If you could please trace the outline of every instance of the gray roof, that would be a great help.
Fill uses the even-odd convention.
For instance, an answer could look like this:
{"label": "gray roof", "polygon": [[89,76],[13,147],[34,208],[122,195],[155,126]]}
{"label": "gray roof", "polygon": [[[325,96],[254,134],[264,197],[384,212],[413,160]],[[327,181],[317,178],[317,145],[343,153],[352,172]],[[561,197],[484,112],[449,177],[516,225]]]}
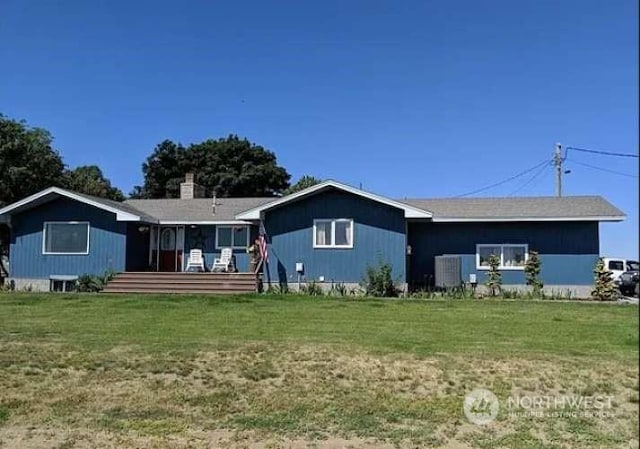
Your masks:
{"label": "gray roof", "polygon": [[261,198],[216,198],[215,215],[212,210],[213,198],[183,199],[134,199],[126,200],[123,204],[164,222],[196,222],[219,221],[236,221],[236,215],[247,210],[277,199],[273,197]]}
{"label": "gray roof", "polygon": [[497,198],[453,198],[431,199],[404,199],[398,201],[432,212],[434,221],[443,220],[505,220],[546,219],[551,220],[574,219],[572,220],[605,218],[621,220],[626,215],[600,196],[570,196],[568,197],[519,197]]}
{"label": "gray roof", "polygon": [[[433,213],[433,221],[456,221],[489,220],[493,221],[512,220],[596,220],[601,219],[620,220],[625,217],[624,213],[599,196],[571,196],[564,197],[460,198],[418,199],[404,199],[399,202]],[[235,221],[238,214],[275,200],[274,196],[260,198],[216,198],[216,214],[212,213],[212,198],[183,200],[178,199],[127,200],[123,203],[115,203],[115,207],[124,205],[129,208],[131,213],[144,214],[165,222],[186,222]]]}
{"label": "gray roof", "polygon": [[93,196],[77,192],[72,192],[77,195],[85,198],[102,204],[131,214],[140,216],[143,221],[158,221],[155,217],[146,213],[142,210],[133,207],[125,202],[121,202],[98,197]]}
{"label": "gray roof", "polygon": [[[619,221],[625,218],[625,214],[600,196],[572,196],[568,197],[454,198],[424,199],[405,199],[394,202],[389,200],[394,207],[404,207],[402,204],[430,213],[432,221],[561,221],[580,220],[603,221]],[[247,198],[216,198],[215,214],[212,205],[213,198],[193,199],[140,199],[118,202],[52,187],[0,209],[0,219],[30,208],[36,207],[58,195],[66,196],[81,201],[85,200],[98,207],[103,206],[112,212],[127,214],[124,218],[139,217],[143,221],[151,222],[176,223],[236,222],[238,215],[260,206],[279,199],[275,197]],[[291,200],[298,199],[300,192],[291,196]],[[279,204],[288,201],[286,197],[279,200]],[[385,198],[376,196],[378,202]],[[311,195],[316,191],[310,190]]]}

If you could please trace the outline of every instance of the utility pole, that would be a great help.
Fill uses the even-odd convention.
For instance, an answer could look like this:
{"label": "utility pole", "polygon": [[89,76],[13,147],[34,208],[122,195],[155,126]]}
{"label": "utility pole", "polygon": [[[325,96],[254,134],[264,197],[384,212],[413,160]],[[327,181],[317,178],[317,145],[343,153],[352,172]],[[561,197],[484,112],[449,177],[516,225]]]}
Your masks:
{"label": "utility pole", "polygon": [[561,198],[562,194],[562,161],[563,163],[562,154],[562,148],[560,143],[557,143],[555,147],[554,163],[556,170],[556,196]]}

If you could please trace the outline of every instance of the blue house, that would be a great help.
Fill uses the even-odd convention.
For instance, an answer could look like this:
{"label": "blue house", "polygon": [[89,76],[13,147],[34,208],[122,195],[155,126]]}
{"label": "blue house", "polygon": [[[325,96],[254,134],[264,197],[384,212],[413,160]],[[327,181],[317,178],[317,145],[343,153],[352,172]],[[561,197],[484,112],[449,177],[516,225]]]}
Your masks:
{"label": "blue house", "polygon": [[[587,296],[593,277],[592,270],[599,256],[599,222],[624,220],[624,214],[599,196],[450,199],[391,199],[334,181],[326,181],[293,194],[276,198],[202,198],[202,192],[191,176],[181,186],[181,199],[129,200],[121,203],[93,197],[53,187],[0,209],[0,220],[10,225],[10,280],[19,289],[50,290],[55,284],[85,274],[101,274],[108,270],[123,273],[180,273],[185,270],[187,257],[192,249],[202,249],[206,266],[209,270],[222,248],[232,248],[238,272],[249,272],[249,259],[246,249],[263,231],[268,243],[268,258],[262,269],[264,282],[297,286],[299,282],[315,281],[326,287],[336,283],[356,286],[362,279],[366,268],[383,262],[391,264],[394,276],[402,287],[417,288],[443,285],[441,277],[460,282],[476,281],[481,285],[486,277],[489,256],[494,253],[500,257],[503,282],[507,288],[525,285],[524,266],[530,251],[538,251],[542,262],[542,280],[547,288],[568,289],[580,296]],[[445,274],[440,256],[447,256],[451,263]]]}

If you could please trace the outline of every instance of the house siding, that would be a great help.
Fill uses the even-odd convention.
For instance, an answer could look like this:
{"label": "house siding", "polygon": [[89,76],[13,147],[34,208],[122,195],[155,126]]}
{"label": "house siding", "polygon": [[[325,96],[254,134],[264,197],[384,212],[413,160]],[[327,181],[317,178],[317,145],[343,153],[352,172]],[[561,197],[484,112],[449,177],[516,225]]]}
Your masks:
{"label": "house siding", "polygon": [[[101,274],[108,270],[123,271],[125,267],[126,245],[126,222],[116,222],[116,215],[91,206],[68,199],[58,199],[12,217],[10,252],[11,278],[48,279],[50,275],[68,275]],[[43,255],[43,225],[45,221],[90,221],[89,255]]]}
{"label": "house siding", "polygon": [[[435,256],[445,254],[460,255],[462,260],[462,279],[468,280],[470,274],[477,274],[478,283],[483,283],[486,279],[486,270],[476,270],[476,244],[500,244],[505,243],[528,244],[529,250],[538,251],[542,263],[541,277],[545,285],[590,285],[593,281],[593,269],[599,257],[598,222],[540,222],[488,223],[438,223],[414,222],[409,224],[409,241],[412,248],[412,255],[410,261],[410,275],[411,283],[417,285],[432,285],[434,281],[435,266]],[[524,272],[520,270],[501,270],[502,280],[504,285],[514,285],[525,284]]]}
{"label": "house siding", "polygon": [[[150,269],[149,258],[149,252],[150,238],[148,230],[149,226],[138,222],[131,222],[126,225],[127,232],[126,243],[126,271],[146,271]],[[141,226],[146,226],[145,232],[140,231]]]}
{"label": "house siding", "polygon": [[[342,191],[330,190],[288,204],[266,213],[264,221],[270,244],[269,257],[265,281],[286,284],[297,281],[296,262],[304,263],[304,279],[309,280],[318,280],[322,275],[325,282],[356,283],[362,281],[367,265],[377,265],[381,261],[390,263],[393,268],[393,275],[401,284],[406,282],[405,267],[406,229],[403,211]],[[353,249],[322,249],[313,247],[313,219],[331,219],[346,218],[354,220]]]}

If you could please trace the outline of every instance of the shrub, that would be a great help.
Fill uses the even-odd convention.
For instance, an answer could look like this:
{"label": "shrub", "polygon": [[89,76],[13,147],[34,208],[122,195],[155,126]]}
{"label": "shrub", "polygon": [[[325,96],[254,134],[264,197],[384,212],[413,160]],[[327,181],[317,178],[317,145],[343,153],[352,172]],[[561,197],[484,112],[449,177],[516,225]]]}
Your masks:
{"label": "shrub", "polygon": [[601,257],[594,268],[594,288],[591,293],[592,297],[599,300],[613,300],[616,296],[616,289],[613,281],[612,274],[605,266],[604,260]]}
{"label": "shrub", "polygon": [[107,271],[102,275],[97,275],[85,274],[78,277],[77,284],[77,292],[99,292],[103,290],[109,281],[113,279],[116,273],[112,271]]}
{"label": "shrub", "polygon": [[523,296],[521,292],[520,291],[516,289],[512,290],[504,289],[505,290],[501,290],[502,298],[505,299],[521,299]]}
{"label": "shrub", "polygon": [[541,266],[541,261],[539,257],[538,252],[534,251],[529,251],[529,257],[525,265],[524,270],[525,275],[526,279],[526,284],[532,287],[533,293],[536,296],[540,296],[541,292],[542,292],[543,284],[540,278]]}
{"label": "shrub", "polygon": [[97,292],[101,291],[104,287],[99,276],[87,274],[79,276],[77,283],[77,292]]}
{"label": "shrub", "polygon": [[283,283],[281,284],[269,284],[265,292],[266,294],[277,295],[285,295],[290,293],[290,290],[287,284]]}
{"label": "shrub", "polygon": [[500,260],[500,256],[493,254],[491,254],[488,260],[489,265],[489,269],[487,273],[487,280],[485,284],[488,289],[489,289],[491,296],[496,296],[497,292],[501,292],[501,288],[502,282],[501,274],[499,270]]}
{"label": "shrub", "polygon": [[366,270],[365,277],[362,282],[362,286],[367,296],[380,297],[397,297],[399,293],[392,277],[392,266],[388,263],[381,263],[376,267],[368,266]]}
{"label": "shrub", "polygon": [[322,287],[314,281],[312,281],[300,287],[300,292],[307,295],[312,296],[322,296],[324,293]]}
{"label": "shrub", "polygon": [[330,296],[337,296],[342,297],[346,296],[350,293],[344,283],[338,283],[333,285],[332,286],[329,293]]}

